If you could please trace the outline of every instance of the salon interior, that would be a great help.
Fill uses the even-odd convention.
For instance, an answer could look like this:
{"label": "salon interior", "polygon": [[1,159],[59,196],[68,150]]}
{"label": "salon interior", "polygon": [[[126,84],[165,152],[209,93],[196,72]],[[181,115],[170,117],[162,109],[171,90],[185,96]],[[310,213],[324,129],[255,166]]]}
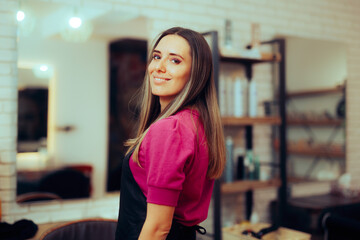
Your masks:
{"label": "salon interior", "polygon": [[290,0],[173,0],[0,0],[0,239],[70,239],[66,234],[78,234],[76,239],[113,239],[118,217],[122,159],[127,150],[123,142],[134,136],[139,110],[135,97],[144,79],[148,50],[159,33],[168,28],[178,26],[189,28],[202,33],[212,49],[215,79],[226,145],[226,165],[223,175],[215,183],[207,219],[200,224],[208,230],[205,235],[198,235],[196,239],[211,240],[256,239],[333,240],[360,239],[360,112],[358,107],[360,86],[360,2],[356,0]]}

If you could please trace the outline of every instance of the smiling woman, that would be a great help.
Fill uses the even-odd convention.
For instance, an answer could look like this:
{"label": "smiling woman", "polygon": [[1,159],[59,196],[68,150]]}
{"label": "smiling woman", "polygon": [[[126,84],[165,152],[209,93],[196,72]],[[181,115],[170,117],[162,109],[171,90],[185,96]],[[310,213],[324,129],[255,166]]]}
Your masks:
{"label": "smiling woman", "polygon": [[140,118],[137,136],[127,141],[129,148],[123,162],[121,184],[121,193],[118,225],[116,237],[123,240],[138,239],[166,239],[170,240],[181,239],[195,239],[197,230],[202,229],[198,224],[206,219],[215,178],[219,178],[224,168],[225,156],[224,141],[213,76],[211,51],[206,41],[202,35],[189,29],[176,27],[167,30],[161,34],[150,53],[147,72],[143,84]]}

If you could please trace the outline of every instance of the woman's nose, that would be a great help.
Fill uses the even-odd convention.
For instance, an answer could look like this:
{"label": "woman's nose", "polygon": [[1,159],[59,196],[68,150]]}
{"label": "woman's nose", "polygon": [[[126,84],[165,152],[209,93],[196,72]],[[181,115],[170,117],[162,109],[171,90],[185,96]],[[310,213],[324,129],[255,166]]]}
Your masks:
{"label": "woman's nose", "polygon": [[161,59],[161,60],[157,62],[155,68],[156,66],[156,71],[161,72],[165,72],[166,70],[165,64],[163,59]]}

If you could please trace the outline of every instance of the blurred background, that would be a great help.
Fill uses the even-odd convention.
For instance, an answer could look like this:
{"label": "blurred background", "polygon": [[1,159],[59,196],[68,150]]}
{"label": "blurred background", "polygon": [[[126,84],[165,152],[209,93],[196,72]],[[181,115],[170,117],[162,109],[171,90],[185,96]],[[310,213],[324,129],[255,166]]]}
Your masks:
{"label": "blurred background", "polygon": [[[121,161],[126,151],[123,142],[134,135],[139,111],[137,94],[145,74],[148,49],[157,35],[165,29],[175,26],[190,28],[202,33],[217,32],[218,45],[213,45],[214,35],[204,35],[213,49],[217,48],[221,56],[213,62],[219,67],[218,92],[228,149],[232,154],[226,161],[232,162],[230,181],[223,185],[221,192],[222,226],[227,227],[256,216],[258,222],[273,222],[280,203],[279,188],[285,186],[288,204],[299,208],[297,198],[337,193],[348,198],[360,198],[358,184],[360,175],[359,152],[360,133],[358,104],[360,47],[360,3],[355,0],[340,1],[332,0],[300,1],[268,0],[222,0],[169,1],[163,0],[21,0],[3,0],[0,4],[0,193],[2,221],[13,222],[23,218],[31,219],[39,224],[94,217],[117,218],[121,167]],[[299,230],[315,233],[319,229],[310,216],[317,216],[304,207],[295,215],[304,220]],[[212,200],[208,219],[204,224],[212,235],[217,205]],[[284,39],[284,49],[268,41]],[[285,143],[284,157],[286,165],[281,165],[280,154]],[[282,126],[286,134],[286,141],[279,140]],[[285,104],[285,113],[281,113],[281,103]],[[289,228],[300,224],[295,221]],[[257,121],[267,123],[252,125]],[[262,187],[254,187],[254,182]]]}

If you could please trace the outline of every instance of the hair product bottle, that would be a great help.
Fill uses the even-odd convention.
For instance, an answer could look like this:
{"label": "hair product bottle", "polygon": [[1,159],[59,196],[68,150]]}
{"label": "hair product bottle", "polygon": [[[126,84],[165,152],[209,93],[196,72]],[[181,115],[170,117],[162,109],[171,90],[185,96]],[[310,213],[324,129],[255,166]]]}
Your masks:
{"label": "hair product bottle", "polygon": [[226,88],[227,106],[227,116],[234,116],[234,81],[233,77],[229,76],[227,76],[226,79]]}
{"label": "hair product bottle", "polygon": [[249,116],[252,117],[256,117],[257,115],[257,90],[256,81],[254,80],[250,80],[249,82],[248,95],[249,93],[248,99],[249,97]]}
{"label": "hair product bottle", "polygon": [[226,139],[226,156],[225,175],[225,182],[233,182],[234,178],[234,172],[233,153],[233,141],[231,137],[229,135]]}
{"label": "hair product bottle", "polygon": [[234,93],[234,116],[237,117],[242,117],[246,115],[246,107],[245,103],[246,91],[246,80],[242,79],[244,78],[236,77],[234,81],[234,85],[233,89]]}

